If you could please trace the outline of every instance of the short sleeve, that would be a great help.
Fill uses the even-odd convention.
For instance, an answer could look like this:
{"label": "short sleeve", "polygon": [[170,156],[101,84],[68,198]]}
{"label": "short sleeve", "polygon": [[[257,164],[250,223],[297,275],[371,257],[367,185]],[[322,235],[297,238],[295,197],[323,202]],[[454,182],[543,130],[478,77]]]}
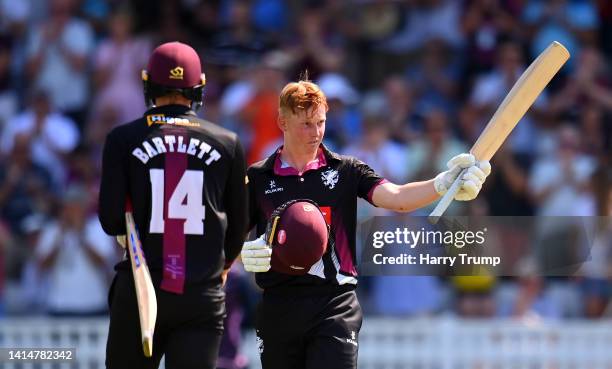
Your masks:
{"label": "short sleeve", "polygon": [[357,159],[351,158],[351,164],[353,173],[356,178],[358,189],[358,196],[366,200],[372,204],[372,194],[375,187],[387,181],[375,172],[372,168],[363,162]]}

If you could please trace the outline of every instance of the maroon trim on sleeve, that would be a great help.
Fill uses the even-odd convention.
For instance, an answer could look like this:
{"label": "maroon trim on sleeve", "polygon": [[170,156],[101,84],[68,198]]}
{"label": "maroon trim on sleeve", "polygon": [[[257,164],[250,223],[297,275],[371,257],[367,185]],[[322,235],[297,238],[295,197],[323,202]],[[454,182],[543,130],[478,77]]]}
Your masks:
{"label": "maroon trim on sleeve", "polygon": [[390,182],[388,180],[383,178],[384,179],[379,180],[369,191],[367,196],[368,198],[368,202],[369,202],[374,205],[373,202],[372,198],[374,190],[379,186],[385,183],[386,183]]}

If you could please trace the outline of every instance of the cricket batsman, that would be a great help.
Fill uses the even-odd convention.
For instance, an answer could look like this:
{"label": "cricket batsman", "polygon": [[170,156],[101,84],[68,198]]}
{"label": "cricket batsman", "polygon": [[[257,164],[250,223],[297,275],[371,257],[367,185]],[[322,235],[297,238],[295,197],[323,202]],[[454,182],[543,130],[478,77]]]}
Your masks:
{"label": "cricket batsman", "polygon": [[106,354],[106,367],[110,369],[134,369],[157,368],[163,354],[167,369],[215,369],[222,334],[225,309],[222,285],[232,263],[242,248],[247,225],[245,169],[245,160],[242,148],[236,134],[196,117],[195,111],[202,103],[202,92],[205,82],[198,55],[190,46],[178,42],[164,43],[154,50],[143,74],[145,100],[150,107],[141,118],[113,129],[108,135],[104,146],[99,206],[99,218],[106,233],[117,236],[126,234],[125,215],[126,199],[131,199],[133,214],[154,285],[158,308],[152,357],[148,358],[143,355],[135,286],[129,260],[123,260],[115,266],[116,274],[109,293],[110,323]]}
{"label": "cricket batsman", "polygon": [[[358,337],[362,322],[362,313],[355,291],[357,280],[355,241],[357,197],[363,198],[375,206],[400,212],[408,212],[430,204],[446,192],[462,169],[467,169],[461,180],[455,199],[464,201],[475,199],[491,169],[488,161],[477,161],[473,155],[466,153],[455,156],[448,163],[449,170],[438,174],[434,179],[400,185],[394,184],[381,177],[366,164],[354,158],[340,155],[329,150],[322,144],[328,107],[325,95],[316,84],[309,81],[287,83],[280,95],[278,127],[284,134],[284,144],[268,158],[251,166],[247,171],[249,180],[249,225],[256,228],[259,239],[245,243],[242,253],[242,260],[247,271],[255,272],[258,285],[263,289],[263,298],[258,308],[256,320],[257,337],[263,369],[351,369],[357,367]],[[288,273],[274,266],[273,250],[268,239],[263,236],[271,216],[279,206],[296,199],[308,199],[317,204],[326,218],[329,226],[328,246],[322,249],[303,242],[291,245],[291,247],[325,251],[318,261],[302,274]],[[291,230],[287,229],[283,238],[289,239]]]}

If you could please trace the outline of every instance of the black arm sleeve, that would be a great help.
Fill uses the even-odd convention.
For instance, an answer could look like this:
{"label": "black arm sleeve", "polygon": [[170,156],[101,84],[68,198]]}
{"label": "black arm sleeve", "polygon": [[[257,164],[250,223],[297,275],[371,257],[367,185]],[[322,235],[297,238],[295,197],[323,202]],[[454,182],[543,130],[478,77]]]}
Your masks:
{"label": "black arm sleeve", "polygon": [[380,183],[385,179],[376,173],[373,169],[363,162],[357,159],[353,159],[352,163],[354,172],[356,176],[358,188],[358,196],[364,199],[369,202],[373,205],[371,197],[373,189]]}
{"label": "black arm sleeve", "polygon": [[113,130],[107,135],[103,150],[102,167],[102,174],[99,197],[99,219],[105,232],[110,235],[118,235],[126,233],[125,220],[125,201],[128,187],[127,164],[127,159],[123,155],[124,147],[116,130]]}
{"label": "black arm sleeve", "polygon": [[243,149],[240,142],[237,138],[234,150],[234,156],[229,179],[226,186],[225,197],[225,205],[228,221],[224,247],[225,253],[225,269],[229,268],[241,251],[246,236],[248,217],[248,211],[246,177],[246,163]]}

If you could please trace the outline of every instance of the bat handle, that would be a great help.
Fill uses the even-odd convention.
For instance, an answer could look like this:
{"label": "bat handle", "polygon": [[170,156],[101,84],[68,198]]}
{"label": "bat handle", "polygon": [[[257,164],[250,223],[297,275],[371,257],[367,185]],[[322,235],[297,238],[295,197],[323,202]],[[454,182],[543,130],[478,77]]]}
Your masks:
{"label": "bat handle", "polygon": [[142,339],[144,355],[147,357],[152,357],[153,349],[153,336],[151,332],[148,332],[144,333],[143,331],[143,335]]}
{"label": "bat handle", "polygon": [[428,218],[431,224],[436,224],[440,218],[449,206],[454,198],[460,187],[461,179],[464,175],[468,169],[463,169],[459,174],[451,186],[447,191],[442,197],[434,209],[430,214]]}

